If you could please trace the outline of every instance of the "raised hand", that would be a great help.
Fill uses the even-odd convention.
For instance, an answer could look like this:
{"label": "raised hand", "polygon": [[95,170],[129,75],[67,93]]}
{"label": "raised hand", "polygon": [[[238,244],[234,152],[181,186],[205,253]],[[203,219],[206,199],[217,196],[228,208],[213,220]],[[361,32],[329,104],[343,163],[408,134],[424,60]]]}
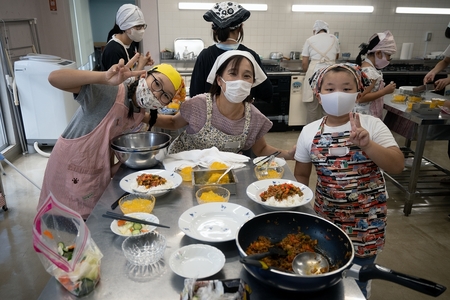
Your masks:
{"label": "raised hand", "polygon": [[132,71],[131,69],[139,58],[140,54],[136,53],[129,61],[125,66],[124,59],[120,59],[118,64],[113,65],[109,70],[105,72],[105,79],[107,84],[112,85],[118,85],[123,82],[128,78],[141,75],[146,73],[146,70]]}
{"label": "raised hand", "polygon": [[370,141],[370,136],[369,132],[365,129],[361,127],[360,118],[358,113],[356,113],[350,112],[349,114],[351,129],[350,133],[349,142],[353,143],[361,148],[363,148],[369,145]]}

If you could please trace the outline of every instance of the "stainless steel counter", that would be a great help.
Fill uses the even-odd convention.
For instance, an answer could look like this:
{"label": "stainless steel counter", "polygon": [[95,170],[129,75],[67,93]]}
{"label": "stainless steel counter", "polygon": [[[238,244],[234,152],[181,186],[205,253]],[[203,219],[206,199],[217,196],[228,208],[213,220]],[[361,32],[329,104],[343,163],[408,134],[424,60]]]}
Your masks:
{"label": "stainless steel counter", "polygon": [[[110,209],[111,204],[123,193],[119,186],[120,179],[128,174],[137,171],[122,167],[113,179],[96,206],[87,221],[92,237],[104,255],[101,262],[101,279],[95,290],[82,299],[145,299],[178,299],[184,285],[184,279],[173,273],[168,265],[168,260],[171,254],[179,248],[188,244],[203,243],[186,236],[178,227],[178,218],[187,209],[197,204],[191,184],[184,182],[177,189],[157,198],[156,204],[153,212],[159,219],[161,224],[170,225],[171,229],[159,228],[159,232],[166,236],[167,246],[163,260],[154,267],[154,277],[149,279],[134,275],[136,270],[128,265],[121,248],[124,237],[116,235],[110,230],[111,220],[101,217],[104,212]],[[344,299],[351,300],[364,299],[364,297],[353,279],[345,279],[330,289],[311,294],[287,292],[265,286],[246,272],[239,261],[239,255],[235,241],[219,243],[210,243],[225,253],[226,263],[222,270],[208,279],[227,279],[240,278],[249,284],[252,290],[251,299],[290,299],[297,298],[337,300]],[[248,198],[246,194],[247,185],[257,180],[250,165],[246,168],[234,170],[238,180],[236,195],[231,195],[230,202],[241,204],[251,210],[256,214],[266,212],[262,207]],[[55,279],[51,278],[38,299],[44,300],[57,299],[78,299],[63,288]],[[294,179],[292,172],[287,167],[283,178]],[[314,214],[312,207],[308,205],[298,210]]]}
{"label": "stainless steel counter", "polygon": [[[412,208],[415,197],[420,197],[426,195],[450,195],[450,187],[440,184],[439,180],[446,176],[450,176],[450,171],[438,165],[428,158],[423,156],[426,141],[430,139],[428,136],[430,126],[445,126],[445,129],[450,129],[450,115],[443,113],[436,115],[423,115],[407,109],[406,104],[392,103],[392,98],[393,94],[384,96],[384,109],[388,111],[384,121],[390,129],[406,138],[405,146],[401,148],[406,158],[412,158],[412,163],[410,167],[405,168],[401,174],[397,175],[392,175],[385,173],[387,178],[391,181],[399,188],[404,191],[406,195],[405,199],[404,212],[406,216],[412,212]],[[449,99],[450,97],[444,97],[440,95],[428,92],[424,95],[426,99],[436,98]],[[414,150],[410,150],[411,140],[416,140],[416,145]],[[447,136],[443,135],[439,139],[450,140],[450,131]]]}

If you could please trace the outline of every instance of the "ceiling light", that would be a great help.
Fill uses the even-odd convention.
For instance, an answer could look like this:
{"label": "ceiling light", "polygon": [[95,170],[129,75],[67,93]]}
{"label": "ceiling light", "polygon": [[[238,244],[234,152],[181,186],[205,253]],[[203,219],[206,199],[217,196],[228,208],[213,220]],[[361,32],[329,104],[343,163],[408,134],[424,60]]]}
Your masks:
{"label": "ceiling light", "polygon": [[342,5],[292,5],[292,11],[295,12],[329,12],[333,13],[333,12],[356,13],[371,13],[375,10],[373,6],[364,6]]}
{"label": "ceiling light", "polygon": [[[188,2],[179,2],[177,7],[181,10],[208,10],[212,8],[216,3],[214,2],[208,3]],[[239,5],[241,5],[246,9],[250,11],[267,11],[268,9],[268,5],[266,4],[248,4],[242,3]]]}
{"label": "ceiling light", "polygon": [[417,7],[397,7],[395,12],[401,14],[433,14],[450,15],[450,8],[437,8]]}

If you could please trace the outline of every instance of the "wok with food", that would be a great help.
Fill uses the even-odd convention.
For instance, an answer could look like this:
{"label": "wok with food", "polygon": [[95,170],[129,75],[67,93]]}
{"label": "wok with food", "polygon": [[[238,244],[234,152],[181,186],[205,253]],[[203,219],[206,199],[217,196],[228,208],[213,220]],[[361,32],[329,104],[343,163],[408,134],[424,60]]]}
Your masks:
{"label": "wok with food", "polygon": [[[331,222],[318,216],[300,212],[288,211],[279,211],[261,214],[254,217],[243,224],[238,231],[236,237],[236,243],[241,257],[245,258],[250,254],[249,247],[261,237],[268,239],[271,244],[286,243],[285,238],[295,236],[299,234],[308,236],[306,248],[307,252],[313,248],[327,259],[331,267],[329,272],[319,274],[303,275],[296,274],[289,270],[284,270],[286,264],[274,265],[274,267],[262,268],[252,264],[244,264],[244,268],[253,276],[264,283],[288,291],[312,292],[321,290],[335,285],[345,277],[349,276],[357,278],[362,281],[373,279],[380,279],[387,280],[435,297],[440,295],[446,290],[444,286],[424,279],[403,274],[375,264],[360,266],[353,264],[354,250],[352,242],[345,232]],[[294,240],[290,246],[298,246],[299,242]],[[267,248],[261,247],[260,251],[267,251]]]}

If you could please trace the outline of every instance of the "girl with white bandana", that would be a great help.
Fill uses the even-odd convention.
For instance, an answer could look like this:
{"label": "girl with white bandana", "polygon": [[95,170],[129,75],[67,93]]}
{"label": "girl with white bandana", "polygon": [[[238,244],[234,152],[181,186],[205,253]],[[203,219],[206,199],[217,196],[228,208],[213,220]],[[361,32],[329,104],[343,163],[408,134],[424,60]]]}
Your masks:
{"label": "girl with white bandana", "polygon": [[[180,74],[170,65],[157,65],[147,73],[143,71],[131,71],[130,67],[140,58],[137,53],[126,66],[122,60],[105,72],[95,72],[80,70],[65,69],[54,71],[49,76],[49,82],[57,88],[74,94],[74,100],[79,103],[80,107],[56,143],[49,158],[45,172],[39,202],[39,206],[45,201],[50,192],[61,202],[79,213],[84,219],[88,217],[121,164],[114,164],[114,153],[110,147],[110,140],[117,136],[129,132],[142,122],[149,122],[150,116],[146,110],[154,111],[170,102],[180,88],[182,81]],[[141,78],[130,85],[123,83],[125,79],[135,75]]]}
{"label": "girl with white bandana", "polygon": [[[372,263],[384,245],[385,239],[387,208],[386,202],[388,197],[382,170],[393,174],[402,172],[404,165],[404,157],[390,131],[381,120],[369,115],[362,115],[351,112],[364,89],[364,74],[356,64],[336,64],[317,71],[313,76],[310,83],[316,97],[328,115],[303,127],[298,139],[295,157],[296,161],[294,175],[299,182],[308,186],[313,164],[317,174],[314,209],[318,215],[331,221],[344,230],[352,240],[355,251],[354,264],[365,265]],[[368,297],[368,289],[365,283],[358,282],[364,294]]]}
{"label": "girl with white bandana", "polygon": [[[393,93],[395,91],[396,85],[393,81],[388,84],[385,84],[381,70],[382,69],[388,66],[392,55],[396,53],[396,44],[393,36],[390,31],[385,31],[383,32],[372,35],[368,44],[364,43],[359,46],[361,50],[356,59],[356,64],[362,67],[362,71],[366,73],[372,83],[367,93],[357,101],[354,111],[359,113],[372,115],[381,119],[383,112],[383,99],[384,95]],[[362,61],[362,56],[365,55],[364,61]]]}
{"label": "girl with white bandana", "polygon": [[208,83],[212,84],[210,93],[200,94],[182,103],[179,113],[173,116],[165,115],[159,115],[155,126],[166,129],[175,130],[185,127],[184,131],[173,141],[169,148],[169,153],[176,153],[196,149],[203,150],[214,146],[221,151],[238,153],[250,149],[258,156],[269,155],[277,150],[281,151],[280,157],[293,160],[294,150],[280,150],[267,144],[264,137],[271,127],[273,123],[253,105],[250,93],[251,88],[257,86],[266,80],[266,75],[256,62],[253,56],[248,51],[229,50],[217,58],[207,78]]}
{"label": "girl with white bandana", "polygon": [[[102,71],[106,71],[110,69],[111,66],[117,63],[120,59],[124,59],[125,64],[137,53],[139,52],[139,42],[142,41],[147,25],[142,12],[138,6],[131,4],[123,4],[118,10],[116,14],[115,25],[108,35],[107,44],[102,54],[100,67]],[[145,66],[151,66],[154,62],[149,52],[144,55],[142,54],[134,67],[134,70],[143,70]],[[128,80],[133,81],[133,77]]]}

